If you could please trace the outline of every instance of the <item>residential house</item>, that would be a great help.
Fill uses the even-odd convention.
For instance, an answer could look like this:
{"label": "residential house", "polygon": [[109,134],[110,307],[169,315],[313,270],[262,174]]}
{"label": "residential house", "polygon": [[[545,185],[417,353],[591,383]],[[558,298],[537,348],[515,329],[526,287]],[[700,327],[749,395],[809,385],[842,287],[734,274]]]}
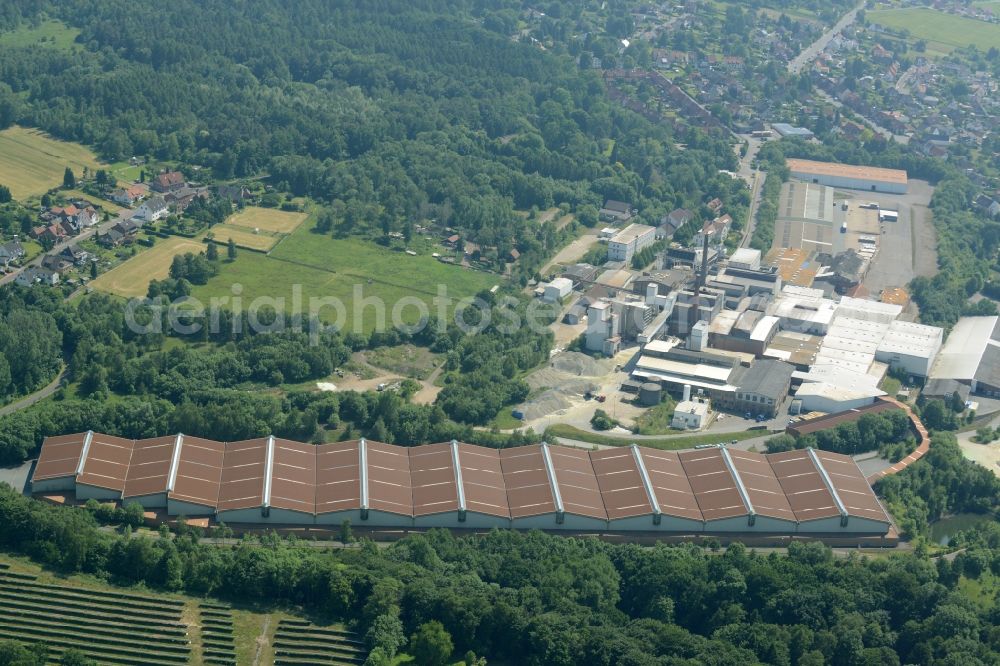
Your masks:
{"label": "residential house", "polygon": [[443,241],[445,245],[453,249],[458,247],[461,239],[458,234],[452,234]]}
{"label": "residential house", "polygon": [[251,199],[252,195],[249,189],[245,186],[237,184],[229,185],[222,184],[216,187],[216,196],[222,199],[226,199],[233,203],[239,203]]}
{"label": "residential house", "polygon": [[151,182],[150,187],[152,190],[161,194],[178,190],[186,186],[186,181],[182,173],[175,171],[158,174]]}
{"label": "residential house", "polygon": [[721,211],[723,206],[723,202],[717,197],[707,203],[706,206],[717,216]]}
{"label": "residential house", "polygon": [[43,256],[40,265],[44,268],[57,273],[63,271],[72,266],[72,261],[64,257],[60,254],[47,254]]}
{"label": "residential house", "polygon": [[68,235],[65,229],[59,224],[50,224],[33,228],[31,232],[31,236],[40,242],[44,242],[56,243],[63,239]]}
{"label": "residential house", "polygon": [[690,221],[693,217],[693,213],[683,208],[679,208],[674,210],[662,218],[656,233],[656,238],[659,239],[671,238],[676,231]]}
{"label": "residential house", "polygon": [[974,205],[983,213],[991,217],[995,217],[1000,216],[1000,203],[985,194],[981,194],[974,200]]}
{"label": "residential house", "polygon": [[511,263],[517,262],[520,256],[520,252],[515,248],[510,250],[507,256],[508,261]]}
{"label": "residential house", "polygon": [[0,264],[6,269],[11,262],[15,261],[25,256],[25,252],[18,238],[15,236],[12,240],[0,245]]}
{"label": "residential house", "polygon": [[104,247],[116,247],[122,243],[125,240],[126,236],[118,227],[120,225],[116,225],[96,238],[97,242]]}
{"label": "residential house", "polygon": [[28,287],[38,284],[49,286],[54,286],[59,283],[60,277],[58,273],[46,268],[35,266],[30,266],[17,275],[15,279],[16,284]]}
{"label": "residential house", "polygon": [[169,208],[165,198],[158,196],[154,196],[141,204],[138,208],[134,216],[135,217],[146,222],[154,222],[169,215]]}
{"label": "residential house", "polygon": [[126,206],[131,207],[137,203],[148,195],[149,189],[145,184],[134,184],[124,188],[115,190],[111,196],[112,200],[119,204]]}
{"label": "residential house", "polygon": [[604,221],[613,222],[625,222],[629,220],[633,217],[633,210],[631,204],[624,202],[609,199],[605,203],[604,207],[599,210],[599,218]]}
{"label": "residential house", "polygon": [[183,213],[190,205],[196,197],[207,199],[209,195],[207,188],[192,188],[187,186],[167,193],[163,196],[169,208],[178,213]]}
{"label": "residential house", "polygon": [[86,262],[90,257],[90,253],[82,249],[76,245],[69,245],[61,251],[60,256],[63,257],[72,263],[79,266]]}

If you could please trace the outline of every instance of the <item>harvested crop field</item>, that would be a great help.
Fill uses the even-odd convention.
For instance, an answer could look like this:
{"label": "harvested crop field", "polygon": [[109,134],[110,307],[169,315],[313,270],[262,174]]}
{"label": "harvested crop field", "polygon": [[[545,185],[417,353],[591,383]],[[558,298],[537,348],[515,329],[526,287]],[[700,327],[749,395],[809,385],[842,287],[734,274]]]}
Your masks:
{"label": "harvested crop field", "polygon": [[84,146],[55,139],[38,130],[16,126],[0,131],[0,183],[9,187],[14,198],[19,199],[41,194],[50,189],[62,184],[64,172],[67,166],[71,167],[78,177],[82,174],[83,168],[98,169],[101,165],[94,154]]}
{"label": "harvested crop field", "polygon": [[92,281],[90,284],[94,289],[126,297],[142,297],[146,295],[150,281],[168,278],[171,262],[175,256],[189,252],[200,253],[205,250],[205,244],[197,240],[177,237],[157,241],[153,248],[140,253]]}
{"label": "harvested crop field", "polygon": [[267,208],[253,207],[247,207],[226,220],[226,225],[243,227],[251,229],[258,229],[262,232],[291,233],[308,218],[306,213],[290,212]]}
{"label": "harvested crop field", "polygon": [[231,239],[240,247],[266,252],[272,249],[280,239],[280,237],[264,231],[257,233],[250,229],[225,223],[212,227],[212,232],[217,243],[225,245]]}

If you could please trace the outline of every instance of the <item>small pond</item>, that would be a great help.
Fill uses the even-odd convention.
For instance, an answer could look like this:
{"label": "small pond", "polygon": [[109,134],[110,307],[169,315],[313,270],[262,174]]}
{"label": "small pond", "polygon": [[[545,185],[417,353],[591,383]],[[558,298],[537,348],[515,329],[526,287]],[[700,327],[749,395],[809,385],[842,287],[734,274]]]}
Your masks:
{"label": "small pond", "polygon": [[979,524],[995,520],[990,514],[960,513],[942,519],[936,522],[931,525],[931,538],[933,542],[942,545],[947,545],[949,539],[959,532],[970,529]]}

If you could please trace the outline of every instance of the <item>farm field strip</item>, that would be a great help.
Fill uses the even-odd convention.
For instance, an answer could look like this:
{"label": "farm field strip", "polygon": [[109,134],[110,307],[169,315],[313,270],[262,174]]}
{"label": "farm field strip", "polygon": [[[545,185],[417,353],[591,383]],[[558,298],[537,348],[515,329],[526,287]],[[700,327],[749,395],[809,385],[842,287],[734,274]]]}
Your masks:
{"label": "farm field strip", "polygon": [[228,223],[213,226],[211,232],[215,241],[221,244],[227,244],[230,239],[238,246],[248,249],[267,252],[272,249],[280,239],[280,237],[264,231],[256,233],[246,227],[232,225]]}
{"label": "farm field strip", "polygon": [[308,217],[307,213],[283,211],[274,209],[257,207],[247,207],[226,220],[227,225],[237,226],[271,232],[288,234],[296,230]]}
{"label": "farm field strip", "polygon": [[90,282],[90,286],[99,290],[126,297],[144,297],[147,293],[150,281],[166,279],[169,275],[170,266],[174,256],[188,252],[197,253],[204,251],[206,245],[198,240],[179,237],[171,237],[167,239],[158,239],[153,247],[136,255]]}
{"label": "farm field strip", "polygon": [[102,167],[93,153],[84,146],[52,138],[40,131],[17,126],[0,131],[0,182],[9,187],[14,198],[19,199],[43,193],[53,187],[61,185],[65,168],[69,165],[78,175],[85,168],[97,169]]}

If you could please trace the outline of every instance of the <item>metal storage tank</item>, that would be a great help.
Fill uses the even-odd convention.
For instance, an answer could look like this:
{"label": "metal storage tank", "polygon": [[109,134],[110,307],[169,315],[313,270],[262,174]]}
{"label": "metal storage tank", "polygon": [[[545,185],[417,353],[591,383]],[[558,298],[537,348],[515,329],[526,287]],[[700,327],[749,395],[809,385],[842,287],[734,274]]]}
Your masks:
{"label": "metal storage tank", "polygon": [[662,394],[662,388],[660,384],[653,382],[648,382],[641,385],[639,391],[639,400],[642,405],[647,406],[654,406],[660,403]]}

